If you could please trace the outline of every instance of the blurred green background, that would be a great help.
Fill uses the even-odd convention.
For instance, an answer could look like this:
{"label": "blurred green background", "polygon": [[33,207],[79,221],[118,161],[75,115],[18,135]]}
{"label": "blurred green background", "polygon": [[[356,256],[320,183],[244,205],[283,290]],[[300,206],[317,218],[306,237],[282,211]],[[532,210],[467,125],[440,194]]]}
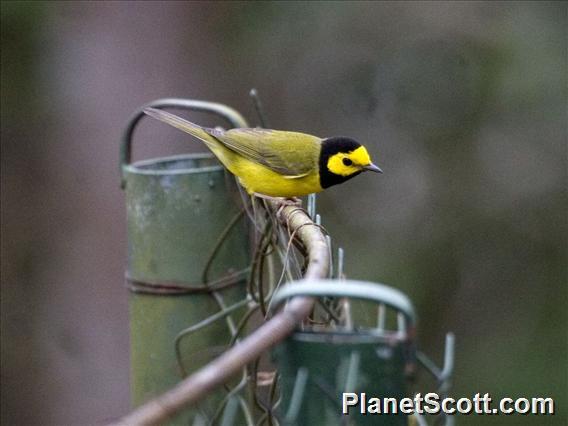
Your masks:
{"label": "blurred green background", "polygon": [[[127,293],[122,281],[126,257],[125,207],[118,174],[119,137],[132,111],[147,101],[168,96],[213,100],[233,106],[256,123],[248,92],[254,86],[260,91],[272,128],[302,131],[322,136],[347,135],[363,142],[386,173],[361,177],[321,194],[317,203],[335,243],[346,248],[346,268],[350,277],[387,283],[405,291],[417,305],[421,349],[439,361],[446,330],[457,333],[457,353],[454,396],[489,392],[493,397],[554,396],[559,413],[553,417],[460,416],[458,424],[567,424],[567,199],[566,195],[567,2],[386,2],[382,3],[114,2],[1,2],[1,249],[2,425],[92,424],[104,422],[129,411]],[[136,135],[136,159],[205,149],[174,130],[145,120]],[[195,122],[214,125],[204,116],[194,115]]]}

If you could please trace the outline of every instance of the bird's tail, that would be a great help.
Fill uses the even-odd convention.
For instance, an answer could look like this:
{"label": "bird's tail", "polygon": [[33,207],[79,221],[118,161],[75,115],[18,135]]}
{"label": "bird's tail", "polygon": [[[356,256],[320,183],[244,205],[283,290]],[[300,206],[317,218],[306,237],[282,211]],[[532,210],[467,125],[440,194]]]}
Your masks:
{"label": "bird's tail", "polygon": [[220,142],[208,133],[205,129],[198,125],[166,111],[149,107],[143,110],[145,114],[179,129],[194,136],[195,137],[201,140],[214,152],[218,150]]}

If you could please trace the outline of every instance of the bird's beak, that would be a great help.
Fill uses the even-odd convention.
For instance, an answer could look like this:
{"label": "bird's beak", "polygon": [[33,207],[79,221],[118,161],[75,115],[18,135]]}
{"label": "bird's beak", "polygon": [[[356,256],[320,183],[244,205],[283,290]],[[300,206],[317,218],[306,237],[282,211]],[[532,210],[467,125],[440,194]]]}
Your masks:
{"label": "bird's beak", "polygon": [[371,171],[378,173],[383,173],[383,171],[379,167],[372,163],[371,163],[368,165],[363,167],[364,170]]}

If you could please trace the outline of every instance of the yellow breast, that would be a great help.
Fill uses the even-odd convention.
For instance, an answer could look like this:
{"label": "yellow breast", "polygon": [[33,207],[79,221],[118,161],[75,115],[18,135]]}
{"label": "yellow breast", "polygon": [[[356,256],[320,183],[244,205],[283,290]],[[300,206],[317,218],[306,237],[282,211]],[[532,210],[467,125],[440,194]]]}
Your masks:
{"label": "yellow breast", "polygon": [[257,193],[274,197],[298,197],[322,191],[318,171],[316,170],[303,177],[292,178],[281,175],[261,165],[240,157],[229,166],[230,171],[238,177],[240,182],[249,194]]}

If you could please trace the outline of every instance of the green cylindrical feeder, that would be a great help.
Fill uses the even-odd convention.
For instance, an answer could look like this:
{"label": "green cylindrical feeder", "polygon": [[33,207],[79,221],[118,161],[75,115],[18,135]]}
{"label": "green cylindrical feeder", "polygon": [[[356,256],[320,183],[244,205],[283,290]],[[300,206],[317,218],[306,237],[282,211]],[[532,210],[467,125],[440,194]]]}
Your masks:
{"label": "green cylindrical feeder", "polygon": [[[227,307],[246,298],[245,282],[246,269],[250,261],[247,229],[243,220],[238,220],[240,208],[235,203],[234,188],[219,162],[210,154],[183,155],[142,161],[130,164],[130,141],[135,125],[143,115],[141,109],[131,120],[123,141],[121,167],[126,196],[128,237],[128,261],[126,277],[130,290],[131,368],[131,403],[136,406],[173,387],[185,374],[189,374],[215,357],[223,350],[231,338],[226,322],[220,320],[179,341],[179,360],[176,354],[175,340],[180,332],[220,311],[219,300]],[[199,410],[187,410],[180,416],[172,420],[172,424],[191,424],[196,414],[209,416],[225,391],[221,390],[209,399],[212,405],[202,404]],[[204,108],[209,104],[195,101],[168,99],[151,103],[155,107],[178,107],[212,112],[228,118],[214,108]],[[226,237],[219,243],[223,233]]]}
{"label": "green cylindrical feeder", "polygon": [[[295,296],[338,297],[365,299],[393,309],[402,316],[401,329],[393,331],[383,329],[312,331],[298,331],[275,349],[273,355],[280,373],[280,385],[281,401],[279,407],[279,417],[282,423],[288,425],[332,426],[337,425],[386,425],[407,426],[409,417],[404,414],[372,414],[367,407],[371,398],[394,398],[398,401],[407,396],[408,374],[413,368],[415,352],[413,343],[414,325],[414,310],[409,300],[400,292],[384,285],[351,281],[318,280],[300,282],[284,288],[275,295],[273,301],[274,305]],[[343,414],[343,393],[356,394],[360,404],[348,407],[348,414]],[[365,413],[360,412],[363,399],[366,403]],[[352,402],[353,396],[347,399]]]}

